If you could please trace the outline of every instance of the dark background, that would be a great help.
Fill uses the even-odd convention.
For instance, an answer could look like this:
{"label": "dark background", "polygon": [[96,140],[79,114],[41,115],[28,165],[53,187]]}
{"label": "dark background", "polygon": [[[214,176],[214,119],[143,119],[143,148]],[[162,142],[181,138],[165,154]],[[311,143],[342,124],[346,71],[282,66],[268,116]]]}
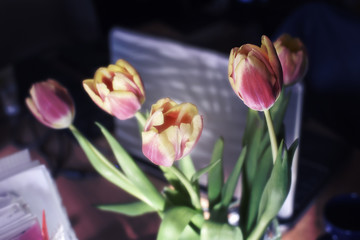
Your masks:
{"label": "dark background", "polygon": [[239,0],[185,0],[173,1],[157,0],[153,1],[143,0],[124,1],[102,0],[80,0],[76,1],[66,0],[2,0],[0,4],[0,27],[1,31],[0,46],[0,69],[9,65],[14,66],[18,87],[20,104],[23,105],[23,100],[28,94],[28,89],[33,82],[50,78],[55,78],[69,88],[77,104],[77,124],[88,131],[91,136],[97,134],[90,131],[83,118],[91,118],[112,124],[108,117],[101,111],[94,111],[80,85],[83,79],[92,77],[96,68],[109,64],[108,43],[108,32],[115,25],[175,40],[228,54],[231,48],[246,43],[260,44],[260,37],[263,33],[275,40],[276,36],[285,31],[301,38],[309,49],[310,67],[306,80],[305,117],[309,114],[346,137],[351,144],[359,144],[357,112],[359,100],[358,93],[360,84],[358,36],[360,31],[359,15],[360,9],[358,1],[346,0],[319,1]]}

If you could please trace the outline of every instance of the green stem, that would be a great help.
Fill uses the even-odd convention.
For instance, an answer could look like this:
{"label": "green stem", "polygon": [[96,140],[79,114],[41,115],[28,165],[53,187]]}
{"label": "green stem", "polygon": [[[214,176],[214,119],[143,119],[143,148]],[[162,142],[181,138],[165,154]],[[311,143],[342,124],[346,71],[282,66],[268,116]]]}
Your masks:
{"label": "green stem", "polygon": [[142,115],[142,113],[138,111],[139,112],[136,112],[135,116],[138,121],[139,124],[141,128],[141,132],[144,127],[146,122],[146,118],[145,117],[143,113]]}
{"label": "green stem", "polygon": [[269,110],[265,110],[264,112],[268,128],[268,130],[270,138],[271,145],[272,151],[273,161],[274,165],[276,160],[278,149],[278,145],[275,132],[274,129],[273,123],[271,117]]}
{"label": "green stem", "polygon": [[254,230],[251,233],[246,239],[249,240],[260,240],[264,233],[268,225],[265,221],[260,221],[256,226]]}
{"label": "green stem", "polygon": [[69,128],[78,142],[80,146],[86,155],[89,161],[96,171],[102,176],[106,179],[122,189],[123,190],[132,195],[151,206],[157,210],[163,210],[163,202],[157,201],[153,202],[138,189],[124,174],[115,167],[98,151],[96,147],[92,145],[90,141],[73,125],[70,125]]}
{"label": "green stem", "polygon": [[169,169],[168,170],[178,177],[179,179],[187,190],[189,194],[193,205],[196,209],[201,210],[201,207],[199,195],[195,190],[192,185],[188,178],[180,171],[176,167],[172,166],[167,168]]}

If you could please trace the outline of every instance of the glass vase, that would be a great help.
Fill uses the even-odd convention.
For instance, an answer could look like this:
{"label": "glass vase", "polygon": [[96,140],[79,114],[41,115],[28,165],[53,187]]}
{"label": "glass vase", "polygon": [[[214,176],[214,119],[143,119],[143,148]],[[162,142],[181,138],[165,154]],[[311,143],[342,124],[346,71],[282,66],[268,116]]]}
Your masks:
{"label": "glass vase", "polygon": [[269,225],[265,232],[263,237],[262,240],[280,240],[281,238],[281,232],[279,226],[278,220],[275,218]]}

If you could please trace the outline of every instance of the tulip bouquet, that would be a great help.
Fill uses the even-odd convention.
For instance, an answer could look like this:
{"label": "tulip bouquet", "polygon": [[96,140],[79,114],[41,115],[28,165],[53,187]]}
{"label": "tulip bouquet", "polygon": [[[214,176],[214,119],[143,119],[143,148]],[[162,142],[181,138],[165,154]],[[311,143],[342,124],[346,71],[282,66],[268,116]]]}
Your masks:
{"label": "tulip bouquet", "polygon": [[[83,80],[83,87],[93,101],[104,111],[121,120],[137,117],[142,141],[142,149],[144,156],[160,167],[168,184],[160,193],[136,162],[105,127],[96,122],[112,150],[117,162],[111,162],[73,125],[75,110],[73,101],[67,90],[54,80],[35,83],[30,90],[30,97],[26,99],[27,105],[35,117],[46,126],[57,129],[66,128],[70,129],[96,171],[109,181],[139,200],[135,202],[97,206],[103,210],[112,211],[131,216],[136,216],[152,212],[156,212],[162,220],[158,232],[157,239],[261,239],[269,225],[276,217],[289,191],[291,180],[291,162],[297,146],[297,140],[288,148],[284,143],[283,119],[290,94],[283,89],[288,85],[303,78],[307,69],[307,57],[305,48],[299,39],[295,39],[285,34],[273,43],[268,37],[263,35],[261,48],[250,43],[231,50],[229,61],[228,74],[230,85],[238,97],[249,107],[248,118],[242,144],[242,151],[230,175],[224,179],[223,162],[227,160],[222,157],[224,142],[222,137],[216,142],[208,166],[201,169],[195,169],[190,154],[201,136],[203,125],[203,118],[193,103],[177,103],[169,98],[159,99],[146,114],[139,111],[145,99],[145,90],[140,76],[130,63],[122,59],[107,67],[98,68],[93,79]],[[233,200],[235,187],[242,180],[242,191],[239,212],[240,220],[236,223],[229,223],[228,216]],[[206,194],[208,206],[204,206],[200,200],[200,188],[198,180],[203,174],[207,174],[208,182]]]}

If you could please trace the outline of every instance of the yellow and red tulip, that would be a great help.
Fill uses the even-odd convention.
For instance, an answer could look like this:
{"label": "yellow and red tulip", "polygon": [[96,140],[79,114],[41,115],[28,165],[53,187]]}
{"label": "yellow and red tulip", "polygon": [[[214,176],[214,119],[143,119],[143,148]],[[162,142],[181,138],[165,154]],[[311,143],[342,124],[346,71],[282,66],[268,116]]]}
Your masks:
{"label": "yellow and red tulip", "polygon": [[173,162],[180,159],[189,154],[199,140],[203,127],[203,120],[201,115],[199,115],[197,107],[190,103],[185,103],[179,104],[168,98],[158,100],[152,107],[149,118],[147,120],[142,133],[142,150],[145,156],[155,164],[165,166],[171,166]]}
{"label": "yellow and red tulip", "polygon": [[134,116],[137,111],[138,111],[145,100],[145,94],[142,81],[139,75],[132,65],[130,65],[127,61],[120,59],[114,64],[109,65],[107,68],[103,67],[100,68],[95,72],[94,79],[87,79],[83,81],[83,86],[86,91],[94,102],[105,111],[119,119],[122,120],[128,119]]}
{"label": "yellow and red tulip", "polygon": [[289,34],[282,34],[274,43],[275,48],[277,52],[283,71],[283,79],[285,85],[290,85],[295,83],[301,80],[305,75],[307,71],[308,67],[308,56],[307,51],[304,45],[300,39],[291,37]]}
{"label": "yellow and red tulip", "polygon": [[30,90],[30,97],[26,98],[26,103],[29,109],[36,118],[42,123],[47,126],[51,128],[58,129],[68,128],[72,124],[75,114],[75,109],[73,101],[67,89],[54,80],[50,79],[46,81],[40,82],[33,84]]}
{"label": "yellow and red tulip", "polygon": [[283,82],[281,66],[273,44],[268,37],[262,36],[261,40],[262,44],[261,47],[250,44],[245,44],[240,47],[236,47],[232,49],[229,58],[228,75],[231,86],[239,98],[243,100],[244,104],[250,108],[259,111],[268,110],[275,102],[280,94],[282,88]]}

